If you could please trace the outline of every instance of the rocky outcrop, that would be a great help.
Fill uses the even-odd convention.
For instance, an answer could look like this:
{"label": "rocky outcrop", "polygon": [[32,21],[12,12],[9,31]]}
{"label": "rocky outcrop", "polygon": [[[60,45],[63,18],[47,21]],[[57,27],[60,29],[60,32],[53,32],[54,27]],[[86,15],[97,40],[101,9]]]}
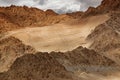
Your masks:
{"label": "rocky outcrop", "polygon": [[29,8],[25,6],[22,7],[18,6],[20,7],[16,6],[13,5],[9,7],[5,7],[1,8],[0,12],[6,15],[7,17],[8,15],[8,20],[12,22],[12,23],[17,25],[20,26],[28,26],[32,25],[38,21],[43,19],[39,18],[43,16],[44,17],[45,16],[44,11],[40,10],[36,8]]}
{"label": "rocky outcrop", "polygon": [[80,46],[80,47],[77,48],[71,51],[70,51],[63,53],[59,52],[61,53],[57,52],[59,53],[53,52],[49,53],[54,56],[56,58],[60,58],[60,54],[61,55],[65,56],[62,58],[68,59],[72,64],[76,65],[80,64],[89,65],[96,65],[100,66],[98,65],[102,66],[100,65],[107,66],[111,66],[115,64],[114,62],[108,59],[108,58],[97,53],[93,50],[90,50],[86,48],[84,48]]}
{"label": "rocky outcrop", "polygon": [[[100,72],[98,71],[105,71],[106,69],[104,68],[111,67],[112,69],[114,68],[116,69],[118,64],[115,63],[115,62],[104,56],[99,54],[93,50],[90,50],[86,48],[80,47],[77,48],[72,51],[69,51],[64,53],[58,52],[59,53],[53,52],[49,53],[58,60],[58,62],[62,64],[68,71],[70,71],[74,72],[79,70],[82,71],[87,72],[96,71]],[[102,69],[103,67],[103,70]]]}
{"label": "rocky outcrop", "polygon": [[84,17],[91,16],[92,14],[92,16],[102,14],[108,13],[113,11],[117,11],[120,10],[120,0],[113,0],[115,1],[109,0],[103,0],[100,5],[101,6],[95,7],[97,8],[91,7],[89,7],[87,11],[84,13],[82,17]]}
{"label": "rocky outcrop", "polygon": [[[8,71],[0,74],[0,79],[5,80],[38,80],[71,80],[76,80],[75,76],[70,72],[68,71],[72,71],[73,72],[80,69],[82,71],[88,71],[92,69],[95,70],[99,71],[100,70],[95,68],[97,67],[101,68],[101,67],[109,69],[106,67],[112,67],[116,68],[118,65],[113,61],[104,56],[101,55],[97,53],[93,50],[89,50],[85,48],[81,47],[78,47],[78,48],[72,51],[64,52],[66,53],[58,52],[53,52],[49,53],[49,54],[45,52],[46,53],[39,52],[35,54],[25,54],[25,55],[20,57],[16,59]],[[94,66],[91,68],[89,67]],[[105,71],[105,69],[102,70]],[[85,66],[87,65],[88,67]]]}
{"label": "rocky outcrop", "polygon": [[36,52],[36,50],[30,46],[24,44],[18,39],[13,37],[10,37],[0,40],[0,56],[1,54],[0,63],[0,72],[2,72],[8,70],[9,68],[15,60],[16,58],[21,56],[25,54],[32,54]]}
{"label": "rocky outcrop", "polygon": [[[19,26],[15,24],[10,21],[8,16],[4,13],[0,12],[0,34],[7,31],[7,30],[18,29],[19,27]],[[11,26],[12,26],[12,27],[11,28]]]}
{"label": "rocky outcrop", "polygon": [[94,31],[89,35],[88,34],[87,40],[91,43],[92,43],[90,46],[90,48],[95,50],[96,51],[100,53],[104,53],[104,55],[108,56],[110,58],[115,61],[115,62],[119,64],[120,60],[120,21],[119,23],[120,19],[120,12],[113,12],[113,14],[112,12],[110,16],[111,18],[109,20],[102,24],[96,27]]}
{"label": "rocky outcrop", "polygon": [[76,11],[78,12],[68,13],[66,14],[76,19],[80,18],[84,13],[85,12],[80,11]]}
{"label": "rocky outcrop", "polygon": [[112,13],[111,16],[111,18],[103,24],[100,25],[96,27],[94,31],[89,35],[88,36],[87,40],[89,40],[93,42],[91,45],[91,48],[95,49],[97,51],[103,52],[101,51],[105,52],[112,49],[119,48],[120,48],[120,33],[119,35],[120,31],[120,22],[119,24],[120,16],[119,17],[120,13]]}
{"label": "rocky outcrop", "polygon": [[111,10],[119,10],[120,8],[120,0],[113,0],[115,1],[109,0],[103,0],[100,6],[97,7],[97,9],[102,10],[108,11]]}
{"label": "rocky outcrop", "polygon": [[47,53],[35,53],[37,54],[32,55],[34,54],[28,54],[21,57],[17,59],[16,60],[10,68],[10,70],[4,73],[0,74],[0,79],[5,80],[72,80],[72,77],[69,72],[65,70],[65,69],[62,65],[57,62],[55,58],[51,56]]}
{"label": "rocky outcrop", "polygon": [[53,11],[54,10],[49,9],[44,12],[48,15],[53,15],[54,16],[59,15]]}

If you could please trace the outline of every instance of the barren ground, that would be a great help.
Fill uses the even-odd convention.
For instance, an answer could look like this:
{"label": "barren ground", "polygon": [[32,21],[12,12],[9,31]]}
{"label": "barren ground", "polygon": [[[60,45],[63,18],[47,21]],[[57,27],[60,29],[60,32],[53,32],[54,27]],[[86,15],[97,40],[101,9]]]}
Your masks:
{"label": "barren ground", "polygon": [[59,24],[48,26],[43,27],[27,28],[9,32],[8,36],[12,36],[11,35],[18,38],[24,42],[25,44],[33,46],[36,50],[44,52],[59,51],[66,51],[71,50],[81,45],[87,47],[88,47],[90,43],[87,43],[85,40],[88,34],[98,25],[104,22],[108,19],[109,19],[108,15],[99,15],[101,16],[96,16],[90,17],[86,19],[84,19],[79,22],[81,24],[79,24],[72,22],[70,23],[74,24],[72,26],[68,24]]}

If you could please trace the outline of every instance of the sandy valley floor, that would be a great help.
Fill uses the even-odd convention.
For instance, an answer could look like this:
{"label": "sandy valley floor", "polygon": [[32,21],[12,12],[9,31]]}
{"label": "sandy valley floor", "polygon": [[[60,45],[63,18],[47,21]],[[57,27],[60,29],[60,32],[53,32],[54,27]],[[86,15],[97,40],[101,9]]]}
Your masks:
{"label": "sandy valley floor", "polygon": [[87,43],[85,40],[85,39],[90,32],[98,25],[106,21],[109,17],[106,15],[102,15],[98,16],[94,16],[87,19],[79,22],[81,24],[79,24],[72,22],[73,25],[72,26],[68,24],[59,24],[48,26],[43,27],[27,28],[15,31],[13,31],[9,32],[9,36],[11,35],[18,38],[24,42],[25,44],[33,46],[36,50],[44,52],[59,51],[66,51],[71,50],[81,45],[87,47],[88,47],[90,43]]}

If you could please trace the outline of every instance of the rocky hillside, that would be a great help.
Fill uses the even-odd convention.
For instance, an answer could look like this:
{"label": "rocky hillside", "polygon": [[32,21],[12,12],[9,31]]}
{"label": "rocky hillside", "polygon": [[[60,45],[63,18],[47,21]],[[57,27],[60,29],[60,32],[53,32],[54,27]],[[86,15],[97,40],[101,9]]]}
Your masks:
{"label": "rocky hillside", "polygon": [[[98,72],[101,68],[102,67],[115,67],[116,69],[117,64],[113,61],[106,57],[97,53],[93,50],[90,50],[86,48],[84,48],[80,46],[80,47],[77,48],[72,51],[69,51],[64,53],[58,52],[59,53],[53,52],[49,53],[56,58],[57,61],[58,59],[59,63],[60,63],[64,66],[65,66],[67,70],[75,72],[74,71],[80,70],[85,71],[89,71],[89,70],[91,66],[91,72],[92,70],[94,71],[98,70]],[[97,68],[96,70],[93,68]]]}
{"label": "rocky hillside", "polygon": [[[25,6],[22,7],[20,6],[0,7],[0,73],[0,80],[77,80],[75,79],[82,80],[90,80],[92,75],[93,76],[95,75],[93,74],[89,77],[90,76],[84,76],[84,73],[78,73],[78,75],[73,74],[78,71],[83,72],[87,74],[96,73],[103,74],[105,72],[109,73],[109,71],[113,73],[116,69],[120,74],[120,18],[120,0],[103,0],[100,6],[96,7],[97,8],[91,7],[85,12],[77,12],[64,14],[60,15],[51,10],[45,10],[47,11],[40,10],[36,8],[29,8]],[[44,43],[45,41],[46,45],[43,47],[49,47],[49,44],[47,44],[51,41],[54,45],[61,46],[61,43],[58,44],[54,43],[62,39],[62,49],[65,46],[69,46],[74,50],[63,52],[56,52],[54,51],[49,53],[47,52],[39,52],[35,50],[33,46],[25,45],[28,44],[21,41],[23,38],[27,40],[27,38],[23,32],[27,32],[26,36],[27,34],[28,36],[28,32],[32,34],[32,40],[36,43],[35,44],[39,45],[38,42]],[[77,38],[73,40],[77,40],[72,44],[78,44],[78,38],[81,39],[85,36],[87,36],[86,41],[82,44],[89,44],[87,49],[81,46],[75,49],[70,45],[66,44],[68,42],[72,43],[72,41],[75,35],[77,36]],[[14,37],[11,36],[10,32],[6,33],[3,33],[9,31],[23,28],[27,27],[35,27],[39,27],[43,26],[46,27],[40,30],[38,28],[33,30],[33,32],[32,33],[32,28],[28,29],[30,30],[29,32],[27,28],[19,32],[23,34],[17,35],[21,37],[18,39]],[[72,25],[68,25],[66,21],[76,22]],[[104,19],[100,19],[100,17],[104,18],[107,14],[110,18],[106,17],[105,21],[103,21]],[[48,38],[43,38],[36,32],[41,32],[42,36],[46,37]],[[93,28],[92,27],[96,24],[93,23],[98,23],[101,24]],[[61,23],[64,22],[65,24],[61,25],[56,23]],[[56,30],[58,30],[58,34],[54,34]],[[52,27],[46,25],[51,25],[53,24],[57,24],[57,25],[50,26]],[[47,32],[49,31],[48,27],[51,28],[49,33]],[[96,15],[102,15],[102,16],[97,17]],[[78,22],[77,26],[75,25],[74,24]],[[99,22],[103,20],[102,24]],[[71,29],[64,29],[69,27]],[[65,36],[64,37],[63,40],[61,36]],[[82,74],[83,75],[83,79],[81,79]],[[85,24],[86,28],[83,28]],[[71,34],[67,34],[68,31]],[[97,80],[103,80],[101,78]],[[50,36],[47,34],[51,33]],[[96,80],[96,79],[97,78],[93,79],[91,80]],[[104,16],[101,14],[105,14],[105,16]],[[98,18],[99,20],[95,22]],[[76,28],[74,29],[70,27],[72,27]],[[88,30],[92,28],[93,30]],[[79,28],[81,32],[80,34],[79,30]],[[41,30],[46,30],[42,32]],[[91,33],[88,35],[89,31]],[[28,40],[28,42],[30,42],[31,43],[32,42]],[[74,36],[69,36],[69,35],[73,35]],[[65,25],[66,24],[67,26],[66,28]],[[36,40],[34,41],[34,37]],[[56,26],[59,25],[60,27]],[[54,36],[57,35],[58,37]],[[80,21],[81,18],[81,23]]]}
{"label": "rocky hillside", "polygon": [[98,51],[109,51],[107,50],[111,49],[109,50],[114,49],[113,47],[117,48],[115,47],[120,47],[119,44],[120,46],[120,33],[119,35],[120,31],[120,22],[119,24],[120,18],[120,13],[113,13],[109,16],[111,16],[111,18],[103,24],[100,25],[96,27],[94,31],[89,35],[88,36],[88,40],[89,40],[93,41],[93,45],[92,43],[91,47],[96,49]]}
{"label": "rocky hillside", "polygon": [[84,13],[85,12],[79,11],[75,12],[69,13],[66,14],[74,18],[75,19],[77,19],[81,17]]}
{"label": "rocky hillside", "polygon": [[65,68],[56,61],[55,58],[46,53],[36,53],[35,55],[31,54],[25,55],[17,59],[16,60],[10,68],[11,69],[7,72],[3,73],[0,75],[0,79],[5,80],[42,80],[40,79],[45,80],[57,80],[55,79],[60,80],[72,80],[72,76],[71,78],[70,73],[65,70]]}
{"label": "rocky hillside", "polygon": [[119,10],[120,8],[120,0],[113,0],[115,1],[109,0],[103,0],[100,6],[97,7],[97,9],[99,9],[103,11],[108,11],[111,10],[109,11],[115,10]]}
{"label": "rocky hillside", "polygon": [[[103,67],[112,67],[116,68],[117,66],[117,64],[113,61],[112,61],[106,57],[100,55],[95,52],[96,51],[85,49],[87,48],[79,47],[78,48],[72,51],[64,53],[58,52],[52,52],[48,54],[49,53],[43,53],[39,52],[35,54],[27,54],[23,56],[16,59],[8,71],[0,74],[0,79],[5,80],[38,80],[42,79],[43,80],[76,80],[75,76],[70,76],[72,75],[74,75],[70,72],[67,71],[71,71],[73,72],[77,70],[88,71],[89,71],[89,68],[87,67],[85,67],[85,65],[92,66],[94,66],[90,69],[96,70],[93,68],[99,66],[97,70],[98,71]],[[103,70],[105,71],[104,68]]]}
{"label": "rocky hillside", "polygon": [[30,46],[24,44],[18,39],[13,37],[10,37],[0,40],[0,56],[1,54],[0,59],[0,72],[2,72],[8,70],[9,68],[15,60],[16,58],[21,56],[25,54],[29,54],[32,53],[32,54],[36,52],[36,50]]}
{"label": "rocky hillside", "polygon": [[114,12],[110,14],[111,18],[103,24],[100,25],[96,27],[94,31],[89,35],[88,36],[87,40],[92,43],[90,47],[91,48],[100,53],[104,53],[105,55],[110,57],[110,58],[114,60],[118,63],[120,62],[120,21],[119,23],[120,19],[120,12]]}
{"label": "rocky hillside", "polygon": [[44,11],[36,8],[29,8],[25,6],[21,7],[22,6],[15,6],[13,5],[9,7],[0,7],[0,33],[3,32],[16,29],[31,26],[43,26],[47,25],[54,24],[66,21],[69,19],[71,19],[71,17],[67,15],[59,15],[53,11],[51,10]]}
{"label": "rocky hillside", "polygon": [[38,27],[43,26],[54,24],[55,24],[63,22],[70,21],[76,19],[80,19],[82,17],[92,16],[100,14],[107,13],[114,10],[119,10],[120,8],[120,1],[118,0],[110,1],[112,0],[103,0],[101,4],[101,5],[96,8],[92,7],[88,7],[90,8],[85,12],[78,11],[78,12],[69,13],[65,14],[61,14],[61,15],[56,13],[52,10],[49,10],[51,9],[45,11],[35,8],[29,8],[26,6],[15,6],[13,5],[9,7],[0,7],[0,33],[13,30],[16,29],[25,28],[23,27],[40,26]]}
{"label": "rocky hillside", "polygon": [[113,0],[115,1],[109,0],[103,0],[99,6],[95,8],[96,7],[92,7],[90,6],[85,12],[79,11],[77,12],[67,13],[67,15],[71,16],[76,19],[84,18],[85,17],[99,15],[104,14],[114,11],[119,11],[120,9],[120,0]]}
{"label": "rocky hillside", "polygon": [[89,7],[88,10],[81,16],[84,17],[94,15],[98,15],[108,13],[112,11],[119,11],[120,9],[120,0],[113,0],[115,1],[109,0],[103,0],[99,6],[95,8],[93,7]]}

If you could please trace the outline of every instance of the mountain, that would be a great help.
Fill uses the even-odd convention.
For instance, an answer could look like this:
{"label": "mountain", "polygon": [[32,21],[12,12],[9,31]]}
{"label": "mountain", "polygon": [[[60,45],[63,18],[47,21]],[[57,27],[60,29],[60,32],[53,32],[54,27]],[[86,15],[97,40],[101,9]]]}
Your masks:
{"label": "mountain", "polygon": [[117,11],[118,10],[119,12],[120,8],[120,1],[118,0],[110,1],[112,0],[103,0],[99,6],[95,8],[93,7],[89,7],[87,11],[83,14],[83,17],[94,15],[98,15],[108,13],[113,11]]}
{"label": "mountain", "polygon": [[112,0],[103,0],[100,6],[96,7],[99,9],[103,11],[108,11],[115,10],[119,10],[120,8],[120,1],[118,0],[110,1]]}
{"label": "mountain", "polygon": [[120,62],[120,57],[119,59],[120,51],[120,21],[119,23],[120,19],[120,1],[118,0],[113,1],[109,0],[103,0],[101,4],[101,5],[96,8],[94,8],[95,10],[100,11],[103,13],[103,12],[105,13],[109,11],[110,12],[106,14],[109,14],[110,19],[109,19],[102,24],[98,25],[91,33],[91,34],[88,35],[87,39],[91,44],[89,48],[93,49],[98,52],[101,53],[105,53],[103,54],[107,56],[118,63]]}
{"label": "mountain", "polygon": [[71,13],[67,13],[67,15],[69,15],[75,18],[86,17],[91,16],[104,14],[108,13],[112,11],[117,11],[118,10],[119,12],[120,8],[120,0],[113,0],[115,1],[107,0],[103,0],[99,6],[95,8],[96,7],[90,7],[84,12],[80,11]]}
{"label": "mountain", "polygon": [[120,79],[120,36],[120,0],[103,0],[99,6],[95,8],[90,6],[87,11],[83,12],[80,11],[71,13],[62,14],[58,14],[51,10],[50,9],[45,11],[36,8],[24,6],[14,6],[14,5],[7,7],[0,7],[0,73],[0,80],[109,80]]}
{"label": "mountain", "polygon": [[120,24],[119,22],[120,18],[119,14],[120,16],[120,12],[115,13],[114,11],[110,16],[112,17],[107,21],[104,23],[96,27],[95,29],[92,33],[88,35],[87,40],[91,42],[92,44],[90,45],[90,49],[91,48],[100,53],[103,53],[108,56],[112,59],[116,61],[118,64],[120,61],[120,57],[119,59],[120,51]]}
{"label": "mountain", "polygon": [[56,80],[54,79],[61,80],[72,80],[72,77],[69,72],[66,71],[65,68],[56,61],[55,58],[46,53],[36,53],[35,55],[31,54],[28,54],[21,57],[17,59],[16,60],[10,68],[11,69],[7,72],[3,73],[0,75],[0,79],[5,80],[42,80],[40,79],[45,80]]}
{"label": "mountain", "polygon": [[0,34],[1,32],[10,31],[16,29],[18,29],[30,26],[44,26],[52,24],[54,24],[66,21],[66,20],[71,19],[71,17],[67,15],[59,15],[53,11],[51,10],[44,11],[36,8],[29,8],[26,6],[15,6],[13,5],[9,7],[1,7],[0,10],[0,22],[3,24],[0,24]]}
{"label": "mountain", "polygon": [[[30,80],[28,79],[38,80],[42,79],[43,80],[55,80],[53,79],[62,80],[75,80],[78,78],[75,78],[74,74],[69,71],[76,72],[77,70],[81,70],[85,72],[87,71],[94,71],[100,72],[103,71],[101,67],[103,66],[108,67],[106,66],[117,68],[118,66],[115,62],[111,60],[106,57],[100,55],[95,52],[96,51],[85,49],[87,48],[79,47],[78,48],[72,51],[64,53],[54,52],[49,53],[49,54],[45,52],[46,53],[38,52],[34,54],[27,54],[16,59],[8,71],[0,74],[0,79],[5,80]],[[96,69],[90,70],[86,67],[88,66],[92,68],[92,66],[99,67]],[[74,67],[77,66],[79,67]],[[107,68],[106,70],[108,70]],[[79,77],[78,79],[80,79]],[[94,62],[95,61],[97,62]],[[105,69],[104,70],[105,72]]]}
{"label": "mountain", "polygon": [[[69,21],[83,17],[91,16],[104,13],[107,13],[114,10],[119,10],[120,8],[120,1],[118,0],[113,1],[109,0],[103,0],[101,4],[101,5],[96,8],[93,7],[89,7],[87,11],[85,12],[78,11],[78,12],[69,13],[65,14],[61,14],[61,15],[56,13],[52,10],[49,10],[51,9],[45,11],[35,8],[31,7],[31,8],[26,7],[28,6],[16,6],[12,5],[9,7],[0,7],[0,23],[3,23],[1,24],[0,25],[0,33],[13,30],[16,29],[20,29],[26,27],[41,26],[45,26],[59,23]],[[11,27],[12,25],[12,29]]]}
{"label": "mountain", "polygon": [[59,15],[53,11],[54,10],[49,9],[44,12],[48,15],[53,15],[54,16]]}
{"label": "mountain", "polygon": [[76,19],[80,17],[85,13],[81,11],[77,11],[77,12],[68,13],[66,14]]}
{"label": "mountain", "polygon": [[[119,65],[115,63],[115,62],[104,56],[99,54],[93,50],[90,50],[86,48],[84,48],[81,46],[71,51],[65,52],[66,53],[58,52],[59,53],[55,52],[51,52],[50,54],[58,60],[58,62],[62,64],[68,71],[70,71],[74,72],[78,70],[81,70],[85,72],[88,71],[86,72],[93,71],[99,71],[97,72],[101,71],[102,67],[101,69],[102,66],[107,67],[113,67],[115,68]],[[93,70],[92,67],[96,67],[96,69],[93,68]],[[88,69],[90,69],[91,67],[91,70]]]}

